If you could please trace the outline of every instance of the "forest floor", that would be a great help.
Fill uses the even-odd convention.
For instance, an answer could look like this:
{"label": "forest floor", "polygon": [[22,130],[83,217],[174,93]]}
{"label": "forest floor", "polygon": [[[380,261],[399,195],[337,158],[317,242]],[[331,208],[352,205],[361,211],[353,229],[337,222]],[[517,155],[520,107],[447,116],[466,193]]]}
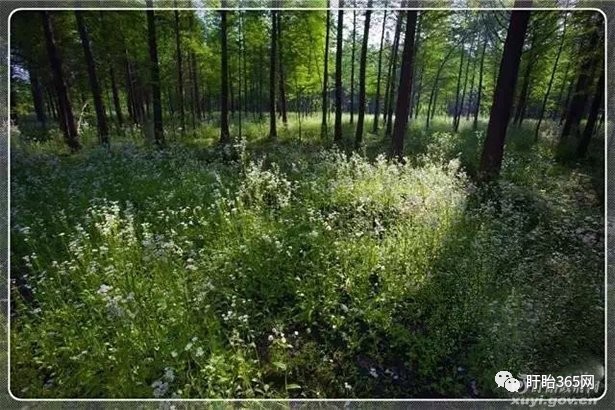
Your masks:
{"label": "forest floor", "polygon": [[[322,397],[509,397],[513,394],[495,387],[494,375],[504,369],[516,374],[595,374],[600,381],[604,354],[604,181],[602,140],[595,140],[589,159],[573,162],[548,131],[535,144],[532,121],[510,130],[500,183],[487,193],[473,183],[485,123],[475,133],[465,121],[459,134],[450,133],[450,120],[438,119],[427,133],[422,121],[414,122],[407,138],[407,164],[389,163],[382,154],[389,148],[383,136],[367,134],[363,156],[323,147],[318,118],[303,119],[300,129],[294,114],[277,141],[267,141],[267,121],[244,125],[245,140],[226,151],[215,146],[219,131],[209,124],[182,138],[167,131],[169,146],[161,152],[127,137],[115,137],[110,151],[94,146],[92,129],[88,148],[70,157],[58,143],[24,142],[29,134],[13,130],[11,164],[11,273],[13,281],[11,323],[11,391],[17,397]],[[352,145],[352,129],[347,125],[348,146]]]}

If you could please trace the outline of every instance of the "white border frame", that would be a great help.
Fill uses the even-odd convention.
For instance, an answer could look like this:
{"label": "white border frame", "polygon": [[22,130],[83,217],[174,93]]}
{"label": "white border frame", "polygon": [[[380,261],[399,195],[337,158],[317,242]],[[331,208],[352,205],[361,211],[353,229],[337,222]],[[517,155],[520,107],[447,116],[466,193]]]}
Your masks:
{"label": "white border frame", "polygon": [[[360,7],[356,8],[342,7],[317,8],[311,7],[271,7],[216,8],[208,7],[111,7],[107,8],[101,7],[23,7],[12,10],[8,17],[7,26],[7,101],[7,231],[7,390],[12,399],[21,402],[182,402],[324,402],[481,402],[510,402],[517,398],[525,399],[524,395],[507,398],[343,398],[327,399],[305,398],[301,399],[293,398],[247,398],[243,399],[231,398],[137,398],[21,398],[14,395],[11,389],[11,339],[10,335],[11,325],[11,278],[10,269],[11,254],[10,250],[11,214],[11,143],[10,93],[11,81],[11,17],[18,11],[69,11],[82,10],[105,11],[135,11],[158,10],[162,11],[183,10],[208,11],[263,11],[267,10],[292,11],[342,11],[364,10],[381,11],[385,10],[394,11],[414,10],[418,11],[433,10],[476,11],[516,10],[543,11],[592,11],[600,13],[604,19],[604,72],[605,78],[604,109],[604,250],[604,368],[604,390],[601,396],[594,398],[582,398],[594,405],[605,397],[608,389],[608,277],[608,162],[608,53],[608,17],[601,9],[588,7],[574,8],[551,8],[539,7],[533,8],[489,7],[481,8],[429,7],[423,8],[401,7]],[[573,398],[543,398],[541,404],[548,400],[571,399]],[[564,404],[572,404],[567,400]]]}

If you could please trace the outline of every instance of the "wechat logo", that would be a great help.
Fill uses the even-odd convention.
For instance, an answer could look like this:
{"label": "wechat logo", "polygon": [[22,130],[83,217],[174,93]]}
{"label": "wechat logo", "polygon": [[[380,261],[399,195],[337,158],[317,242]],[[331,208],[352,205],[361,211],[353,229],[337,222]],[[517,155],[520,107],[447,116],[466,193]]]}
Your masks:
{"label": "wechat logo", "polygon": [[501,371],[496,374],[495,379],[496,385],[497,383],[498,388],[503,387],[510,392],[518,392],[521,387],[521,383],[518,379],[513,378],[511,373],[507,371]]}

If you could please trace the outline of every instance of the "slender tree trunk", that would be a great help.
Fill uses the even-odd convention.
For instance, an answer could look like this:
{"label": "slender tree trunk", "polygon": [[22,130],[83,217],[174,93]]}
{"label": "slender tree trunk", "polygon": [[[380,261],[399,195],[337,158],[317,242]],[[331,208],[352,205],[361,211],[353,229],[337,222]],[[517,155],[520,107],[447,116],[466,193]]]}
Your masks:
{"label": "slender tree trunk", "polygon": [[356,37],[356,10],[353,10],[353,24],[352,41],[351,62],[350,95],[350,123],[352,124],[354,121],[354,110],[355,106],[354,101],[355,69],[355,59]]}
{"label": "slender tree trunk", "polygon": [[[339,9],[338,14],[337,34],[336,57],[335,89],[336,108],[335,119],[334,141],[338,142],[342,142],[342,102],[343,98],[342,77],[342,62],[343,40],[343,11]],[[343,7],[343,2],[340,0],[340,7]]]}
{"label": "slender tree trunk", "polygon": [[456,133],[458,129],[459,99],[460,101],[461,85],[465,52],[463,45],[462,44],[461,51],[461,55],[459,69],[457,79],[456,94],[456,98],[455,102],[454,111],[453,128]]}
{"label": "slender tree trunk", "polygon": [[598,117],[600,106],[604,99],[604,68],[602,68],[599,79],[597,83],[594,98],[590,109],[589,116],[582,135],[581,139],[577,148],[577,155],[580,159],[585,156],[591,140]]}
{"label": "slender tree trunk", "polygon": [[359,77],[359,102],[357,124],[355,139],[355,148],[359,148],[362,146],[366,100],[366,65],[370,23],[371,19],[371,14],[372,0],[368,0],[368,8],[365,12],[365,21],[362,45],[360,58]]}
{"label": "slender tree trunk", "polygon": [[[558,95],[556,99],[556,108],[552,111],[551,116],[553,120],[557,119],[559,114],[560,119],[559,126],[563,121],[563,116],[565,111],[565,107],[562,109],[564,105],[563,99],[564,97],[564,93],[566,90],[566,86],[568,83],[568,77],[571,63],[568,61],[564,70],[564,75]],[[568,95],[566,98],[568,99]]]}
{"label": "slender tree trunk", "polygon": [[220,140],[220,144],[226,144],[231,142],[228,118],[229,114],[228,103],[229,86],[228,81],[228,56],[227,33],[227,12],[221,9],[221,76],[222,74],[221,85],[220,110],[221,110],[220,125],[221,129]]}
{"label": "slender tree trunk", "polygon": [[476,130],[478,126],[478,118],[480,113],[481,99],[482,101],[483,83],[484,61],[487,41],[483,41],[483,45],[481,55],[480,65],[479,72],[479,82],[477,92],[477,99],[475,108],[474,115],[473,129]]}
{"label": "slender tree trunk", "polygon": [[57,48],[56,41],[49,11],[41,11],[47,51],[52,71],[55,88],[58,99],[60,126],[64,134],[65,141],[73,153],[81,148],[78,137],[71,104],[66,83],[64,77],[62,67],[62,62]]}
{"label": "slender tree trunk", "polygon": [[164,145],[164,137],[162,113],[161,101],[160,80],[156,35],[155,20],[155,15],[153,9],[152,0],[146,0],[146,4],[151,9],[147,9],[148,38],[150,59],[151,83],[152,100],[153,106],[154,128],[154,137],[156,145],[160,147]]}
{"label": "slender tree trunk", "polygon": [[279,74],[280,101],[280,105],[282,116],[282,120],[285,127],[286,127],[288,122],[287,109],[287,101],[285,87],[285,79],[283,65],[283,52],[281,38],[282,40],[281,31],[282,33],[281,22],[281,13],[277,11],[277,22],[278,50],[279,66],[278,64]]}
{"label": "slender tree trunk", "polygon": [[123,128],[123,121],[124,123],[123,117],[117,84],[112,64],[109,67],[109,73],[111,85],[114,108],[119,129]]}
{"label": "slender tree trunk", "polygon": [[472,74],[470,84],[470,88],[468,94],[467,106],[466,115],[466,119],[467,123],[470,119],[470,116],[473,111],[472,106],[474,93],[474,89],[476,73],[477,57],[476,59],[478,48],[478,42],[480,42],[481,36],[479,35],[477,39],[478,41],[474,50],[475,56],[474,54],[472,65]]}
{"label": "slender tree trunk", "polygon": [[395,124],[392,139],[392,148],[391,155],[401,161],[403,160],[403,147],[408,121],[411,98],[414,57],[413,54],[417,15],[417,11],[407,11],[406,30],[400,75],[400,82],[395,114]]}
{"label": "slender tree trunk", "polygon": [[[178,96],[178,106],[180,118],[181,130],[182,135],[185,134],[185,130],[186,126],[185,122],[184,99],[183,76],[182,58],[181,43],[180,34],[179,11],[174,9],[175,36],[177,65]],[[177,5],[177,1],[175,0],[175,5]]]}
{"label": "slender tree trunk", "polygon": [[494,95],[493,103],[491,109],[485,142],[482,151],[479,173],[481,181],[488,181],[499,176],[503,155],[503,150],[511,109],[525,35],[531,11],[525,11],[512,11],[506,38]]}
{"label": "slender tree trunk", "polygon": [[468,73],[469,69],[470,57],[473,47],[472,43],[466,61],[466,66],[465,71],[464,82],[461,99],[457,116],[457,120],[455,130],[457,133],[459,128],[461,118],[463,114],[464,107],[467,87]]}
{"label": "slender tree trunk", "polygon": [[271,11],[272,15],[271,19],[272,21],[271,43],[270,58],[270,96],[269,101],[270,107],[270,123],[269,138],[273,139],[277,138],[276,120],[275,107],[276,107],[275,94],[276,65],[277,47],[277,11]]}
{"label": "slender tree trunk", "polygon": [[328,134],[327,127],[328,96],[328,70],[329,48],[330,26],[330,19],[329,0],[327,0],[326,28],[325,45],[324,73],[323,83],[322,100],[322,114],[321,133],[321,137],[326,138]]}
{"label": "slender tree trunk", "polygon": [[88,75],[90,86],[92,92],[97,120],[97,128],[99,140],[103,145],[109,145],[109,131],[107,123],[106,112],[98,79],[94,60],[91,49],[89,35],[84,22],[82,11],[75,11],[77,25],[80,38],[84,52]]}
{"label": "slender tree trunk", "polygon": [[[422,67],[419,73],[418,79],[418,83],[416,87],[413,86],[413,89],[416,89],[416,94],[414,106],[414,110],[412,111],[411,109],[411,113],[410,117],[414,116],[414,119],[417,119],[420,113],[420,108],[421,108],[420,104],[422,91],[424,71],[424,67]],[[418,42],[418,37],[417,40]]]}
{"label": "slender tree trunk", "polygon": [[559,61],[565,42],[565,37],[566,33],[567,25],[568,14],[566,13],[564,18],[562,35],[551,74],[545,95],[544,95],[540,111],[539,118],[535,130],[534,140],[538,142],[540,127],[543,120],[548,100],[557,70]]}
{"label": "slender tree trunk", "polygon": [[393,125],[393,114],[395,101],[396,89],[395,85],[397,81],[397,68],[400,37],[403,19],[403,14],[398,14],[398,24],[399,30],[396,29],[393,51],[392,62],[390,86],[387,105],[387,113],[385,133],[385,137],[391,137]]}
{"label": "slender tree trunk", "polygon": [[384,36],[386,29],[386,23],[387,11],[385,8],[383,19],[381,34],[379,51],[378,58],[378,63],[377,82],[375,102],[374,113],[374,118],[372,132],[376,133],[378,129],[378,125],[380,102],[380,91],[381,81],[382,61],[382,57],[384,41]]}
{"label": "slender tree trunk", "polygon": [[[597,62],[596,55],[585,56],[581,66],[574,93],[569,104],[563,130],[560,138],[564,140],[570,135],[577,136],[580,125],[580,122],[584,112],[588,97],[587,89],[589,88]],[[590,35],[586,50],[594,51],[598,48],[599,37],[597,29],[594,29]]]}
{"label": "slender tree trunk", "polygon": [[532,54],[529,54],[523,78],[523,82],[521,90],[515,111],[514,122],[517,126],[521,126],[522,118],[529,95],[530,85],[534,59]]}
{"label": "slender tree trunk", "polygon": [[46,126],[47,118],[45,112],[45,105],[44,101],[43,90],[39,79],[37,73],[35,69],[30,68],[29,71],[30,85],[33,101],[33,103],[37,120],[44,129]]}

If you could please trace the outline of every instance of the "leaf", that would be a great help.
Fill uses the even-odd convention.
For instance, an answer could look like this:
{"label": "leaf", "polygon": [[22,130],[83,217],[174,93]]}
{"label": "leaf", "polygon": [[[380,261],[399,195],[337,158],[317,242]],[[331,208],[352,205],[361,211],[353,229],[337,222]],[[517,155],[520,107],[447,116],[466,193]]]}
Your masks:
{"label": "leaf", "polygon": [[301,386],[297,384],[288,384],[286,388],[288,390],[292,390],[301,389]]}
{"label": "leaf", "polygon": [[277,368],[285,371],[287,368],[286,364],[281,362],[273,362],[272,364]]}

